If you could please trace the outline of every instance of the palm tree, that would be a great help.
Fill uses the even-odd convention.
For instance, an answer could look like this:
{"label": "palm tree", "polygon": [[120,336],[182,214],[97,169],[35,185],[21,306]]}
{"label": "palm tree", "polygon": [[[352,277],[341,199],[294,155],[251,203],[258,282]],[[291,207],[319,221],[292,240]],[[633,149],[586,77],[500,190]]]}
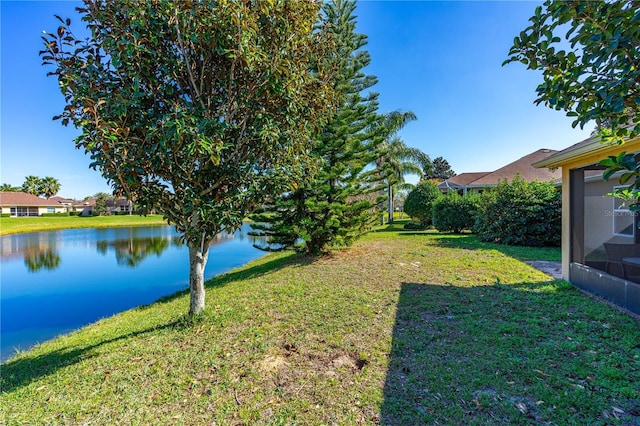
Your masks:
{"label": "palm tree", "polygon": [[12,186],[13,185],[5,183],[0,185],[0,192],[15,192],[20,191],[21,188]]}
{"label": "palm tree", "polygon": [[39,193],[43,195],[48,199],[59,192],[60,188],[60,184],[58,180],[52,177],[46,177],[40,180],[40,184]]}
{"label": "palm tree", "polygon": [[427,154],[418,149],[407,146],[404,142],[397,134],[407,123],[417,119],[416,115],[412,112],[393,111],[382,117],[382,124],[386,138],[383,151],[383,155],[377,160],[376,167],[382,171],[387,188],[388,202],[388,222],[393,222],[394,202],[394,186],[398,189],[406,189],[408,184],[405,184],[404,178],[408,174],[417,174],[421,177],[430,170],[432,166],[431,160]]}
{"label": "palm tree", "polygon": [[26,177],[25,181],[22,186],[21,190],[26,193],[34,195],[39,195],[40,189],[41,180],[39,177],[31,175]]}

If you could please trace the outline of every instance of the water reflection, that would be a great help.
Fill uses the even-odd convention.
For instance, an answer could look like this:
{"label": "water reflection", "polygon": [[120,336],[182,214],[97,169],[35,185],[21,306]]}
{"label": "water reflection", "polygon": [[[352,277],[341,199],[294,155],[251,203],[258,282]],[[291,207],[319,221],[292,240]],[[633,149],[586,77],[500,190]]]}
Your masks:
{"label": "water reflection", "polygon": [[171,245],[180,246],[181,242],[179,237],[168,238],[163,236],[159,237],[135,238],[117,240],[113,241],[101,240],[97,242],[97,252],[106,256],[109,250],[115,251],[116,260],[118,265],[135,268],[146,258],[152,254],[158,257]]}
{"label": "water reflection", "polygon": [[[0,239],[0,250],[3,259],[8,260],[22,257],[27,270],[33,273],[45,270],[54,270],[60,266],[61,258],[58,252],[58,245],[62,231],[53,231],[28,234],[13,235]],[[87,241],[90,245],[95,244],[98,253],[106,256],[109,251],[114,251],[117,265],[135,268],[146,258],[151,255],[159,256],[170,246],[178,247],[183,244],[180,237],[174,233],[164,235],[145,237],[140,235],[142,228],[124,228],[117,231],[118,237],[125,231],[129,234],[124,238],[119,238],[115,240],[102,239],[97,241]],[[212,242],[211,247],[234,238],[244,242],[247,235],[242,231],[235,234],[220,233]],[[255,237],[248,237],[254,243],[261,238]],[[113,237],[111,232],[108,237]]]}
{"label": "water reflection", "polygon": [[[4,361],[18,348],[24,350],[35,344],[130,308],[151,303],[161,297],[188,288],[189,267],[188,252],[174,228],[169,226],[98,229],[80,229],[0,236],[0,303],[0,361]],[[246,236],[248,225],[236,233],[220,235],[211,246],[205,274],[206,279],[264,255],[252,246],[256,239]]]}
{"label": "water reflection", "polygon": [[57,247],[58,239],[55,232],[43,233],[23,234],[25,237],[19,237],[14,235],[0,238],[0,253],[3,261],[10,261],[22,258],[25,266],[29,272],[37,272],[45,270],[53,270],[59,267],[61,262]]}
{"label": "water reflection", "polygon": [[58,253],[52,249],[48,248],[46,249],[41,249],[34,251],[28,250],[24,252],[24,262],[29,272],[37,272],[43,269],[48,270],[53,270],[60,266],[61,259]]}

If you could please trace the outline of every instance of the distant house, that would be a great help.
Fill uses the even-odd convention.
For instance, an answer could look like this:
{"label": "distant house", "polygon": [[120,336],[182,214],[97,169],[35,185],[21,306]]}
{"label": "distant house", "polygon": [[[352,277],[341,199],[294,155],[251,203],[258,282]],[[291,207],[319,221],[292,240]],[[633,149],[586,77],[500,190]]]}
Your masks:
{"label": "distant house", "polygon": [[92,198],[89,198],[82,201],[74,202],[72,204],[72,211],[77,212],[82,216],[91,216],[95,209],[96,204],[96,200]]}
{"label": "distant house", "polygon": [[540,149],[527,155],[492,172],[463,173],[446,180],[438,185],[439,189],[444,192],[451,190],[455,190],[461,193],[465,193],[469,191],[476,192],[480,192],[483,188],[495,186],[504,180],[511,181],[517,175],[528,182],[536,180],[541,181],[559,181],[562,173],[558,170],[540,169],[532,165],[556,153],[558,151],[547,149]]}
{"label": "distant house", "polygon": [[[128,213],[132,213],[133,209],[133,203],[125,197],[121,197],[115,198],[114,197],[106,199],[106,210],[107,214]],[[73,211],[78,211],[81,216],[89,216],[93,214],[96,208],[96,199],[91,198],[78,202],[74,202],[72,207]]]}
{"label": "distant house", "polygon": [[468,192],[467,191],[468,185],[481,178],[491,173],[492,172],[470,172],[459,174],[440,183],[437,187],[443,192],[456,191],[464,193]]}
{"label": "distant house", "polygon": [[59,197],[53,197],[50,199],[46,199],[30,194],[22,192],[0,192],[0,205],[2,210],[2,214],[8,214],[12,217],[17,217],[40,216],[45,213],[63,213],[67,212],[67,207],[60,202]]}
{"label": "distant house", "polygon": [[55,201],[65,208],[68,213],[72,210],[72,206],[74,202],[74,200],[62,198],[64,197],[55,196],[50,198],[49,197],[49,201]]}
{"label": "distant house", "polygon": [[125,197],[120,197],[116,198],[110,198],[106,201],[107,211],[113,214],[118,213],[132,213],[133,209],[133,203]]}
{"label": "distant house", "polygon": [[640,138],[631,139],[622,145],[603,145],[598,138],[592,137],[535,163],[536,168],[560,168],[562,173],[562,277],[578,287],[603,297],[635,313],[640,315],[640,239],[638,214],[629,210],[627,201],[608,195],[621,186],[619,178],[615,175],[605,182],[602,177],[602,168],[598,161],[623,152],[640,154]]}

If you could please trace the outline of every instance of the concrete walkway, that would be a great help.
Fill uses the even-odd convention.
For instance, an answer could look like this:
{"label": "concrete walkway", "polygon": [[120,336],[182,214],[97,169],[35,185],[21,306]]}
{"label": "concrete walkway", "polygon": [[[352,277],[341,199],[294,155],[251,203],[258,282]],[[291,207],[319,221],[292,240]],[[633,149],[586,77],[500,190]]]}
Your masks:
{"label": "concrete walkway", "polygon": [[524,261],[529,265],[557,279],[562,279],[562,271],[561,262],[553,261]]}

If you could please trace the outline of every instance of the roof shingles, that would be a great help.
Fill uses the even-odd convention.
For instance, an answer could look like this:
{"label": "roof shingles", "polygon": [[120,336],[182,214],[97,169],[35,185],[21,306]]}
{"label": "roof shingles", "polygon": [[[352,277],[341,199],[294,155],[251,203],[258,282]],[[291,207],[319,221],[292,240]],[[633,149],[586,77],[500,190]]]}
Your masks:
{"label": "roof shingles", "polygon": [[34,207],[39,206],[43,207],[60,206],[60,203],[56,200],[47,200],[34,195],[22,192],[0,192],[0,206],[25,206]]}

